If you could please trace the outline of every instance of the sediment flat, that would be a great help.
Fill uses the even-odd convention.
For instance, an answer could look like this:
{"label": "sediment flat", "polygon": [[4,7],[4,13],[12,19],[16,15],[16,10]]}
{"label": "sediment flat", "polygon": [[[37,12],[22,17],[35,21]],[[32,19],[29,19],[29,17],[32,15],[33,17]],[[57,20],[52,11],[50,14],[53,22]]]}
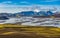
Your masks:
{"label": "sediment flat", "polygon": [[[60,38],[60,28],[56,27],[43,26],[35,26],[37,27],[33,26],[24,26],[18,25],[6,24],[5,25],[3,24],[1,25],[0,26],[0,38]],[[15,26],[15,27],[14,28],[14,26]],[[19,27],[18,28],[18,26],[19,26]]]}

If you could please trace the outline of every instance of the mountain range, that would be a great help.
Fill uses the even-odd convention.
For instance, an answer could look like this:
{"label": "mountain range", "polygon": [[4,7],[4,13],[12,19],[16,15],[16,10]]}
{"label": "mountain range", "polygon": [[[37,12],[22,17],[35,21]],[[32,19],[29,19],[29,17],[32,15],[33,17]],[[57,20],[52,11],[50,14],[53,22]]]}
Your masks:
{"label": "mountain range", "polygon": [[15,17],[26,16],[51,16],[55,14],[51,11],[41,11],[37,12],[33,11],[21,11],[23,12],[18,12],[13,14],[11,13],[0,13],[0,16],[4,16],[11,17]]}

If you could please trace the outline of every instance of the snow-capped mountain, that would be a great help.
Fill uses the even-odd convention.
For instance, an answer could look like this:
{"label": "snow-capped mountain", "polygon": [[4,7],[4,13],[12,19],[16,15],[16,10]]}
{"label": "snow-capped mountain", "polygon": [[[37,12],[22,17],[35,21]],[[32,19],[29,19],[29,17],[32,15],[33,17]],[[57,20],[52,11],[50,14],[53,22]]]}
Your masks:
{"label": "snow-capped mountain", "polygon": [[53,12],[49,11],[41,11],[37,12],[33,11],[23,11],[21,12],[15,13],[15,15],[26,16],[50,16],[54,14]]}

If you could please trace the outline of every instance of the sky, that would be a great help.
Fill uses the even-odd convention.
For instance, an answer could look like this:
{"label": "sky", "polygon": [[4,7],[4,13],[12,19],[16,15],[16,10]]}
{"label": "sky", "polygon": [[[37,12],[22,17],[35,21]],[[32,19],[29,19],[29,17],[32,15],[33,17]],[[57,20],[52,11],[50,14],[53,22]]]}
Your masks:
{"label": "sky", "polygon": [[55,6],[59,8],[60,9],[59,5],[60,7],[60,0],[0,0],[0,12],[12,12],[10,13],[14,12],[12,13],[18,12],[22,10],[24,10],[20,8],[27,6],[25,7],[32,6],[36,6],[34,5],[38,6],[37,5],[46,7]]}
{"label": "sky", "polygon": [[60,5],[60,0],[0,0],[1,5],[2,4],[6,4],[15,5],[30,5],[34,4],[43,5]]}

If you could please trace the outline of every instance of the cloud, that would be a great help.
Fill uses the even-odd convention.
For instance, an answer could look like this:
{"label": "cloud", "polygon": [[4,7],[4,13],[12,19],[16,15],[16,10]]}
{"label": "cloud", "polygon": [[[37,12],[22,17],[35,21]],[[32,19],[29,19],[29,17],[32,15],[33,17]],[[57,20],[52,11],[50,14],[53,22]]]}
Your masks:
{"label": "cloud", "polygon": [[15,2],[11,1],[3,1],[5,2],[1,2],[0,4],[12,5],[19,5],[17,4],[24,5],[29,5],[30,3],[26,1]]}
{"label": "cloud", "polygon": [[60,1],[60,0],[43,0],[40,2],[53,2]]}
{"label": "cloud", "polygon": [[[21,11],[29,11],[29,10],[34,10],[32,9],[34,6],[32,5],[33,6],[5,5],[3,6],[3,5],[0,5],[1,7],[0,7],[0,13],[17,13],[17,12],[21,12]],[[43,6],[43,5],[38,7],[40,7],[40,9],[47,9],[47,8],[53,9],[53,6]],[[56,8],[58,8],[58,10],[60,10],[59,8],[60,8],[59,6],[56,6]],[[55,6],[54,6],[55,7]],[[29,9],[28,8],[29,8]],[[30,9],[31,8],[31,9]],[[37,9],[37,8],[36,9]]]}
{"label": "cloud", "polygon": [[[13,3],[12,1],[5,1],[5,2],[0,3],[0,13],[4,13],[5,11],[6,13],[17,13],[17,12],[21,12],[21,11],[27,11],[31,9],[27,9],[28,6],[30,8],[29,5],[27,6],[18,5],[17,3],[15,4],[15,3]],[[20,4],[31,4],[28,2],[26,1],[19,2]],[[41,8],[47,8],[47,5],[46,6],[42,6],[40,4]],[[34,6],[33,5],[31,7],[33,8]],[[52,0],[49,0],[49,1],[52,1]],[[59,8],[58,6],[57,8]],[[48,7],[49,7],[49,6]],[[51,7],[51,6],[50,6]],[[31,10],[32,10],[32,9]]]}
{"label": "cloud", "polygon": [[[5,1],[5,2],[0,3],[0,13],[17,13],[17,12],[25,11],[26,9],[25,7],[28,7],[28,6],[17,5],[17,4],[10,4],[13,3],[11,1]],[[25,8],[25,9],[24,8]],[[24,10],[23,9],[24,9]]]}
{"label": "cloud", "polygon": [[20,4],[31,4],[29,2],[25,1],[21,1]]}
{"label": "cloud", "polygon": [[6,5],[12,4],[10,5],[14,4],[18,4],[17,3],[10,1],[3,1],[5,2],[1,2],[0,4],[6,4],[4,5],[8,4]]}
{"label": "cloud", "polygon": [[6,1],[2,2],[2,4],[11,4],[13,2],[11,1]]}

